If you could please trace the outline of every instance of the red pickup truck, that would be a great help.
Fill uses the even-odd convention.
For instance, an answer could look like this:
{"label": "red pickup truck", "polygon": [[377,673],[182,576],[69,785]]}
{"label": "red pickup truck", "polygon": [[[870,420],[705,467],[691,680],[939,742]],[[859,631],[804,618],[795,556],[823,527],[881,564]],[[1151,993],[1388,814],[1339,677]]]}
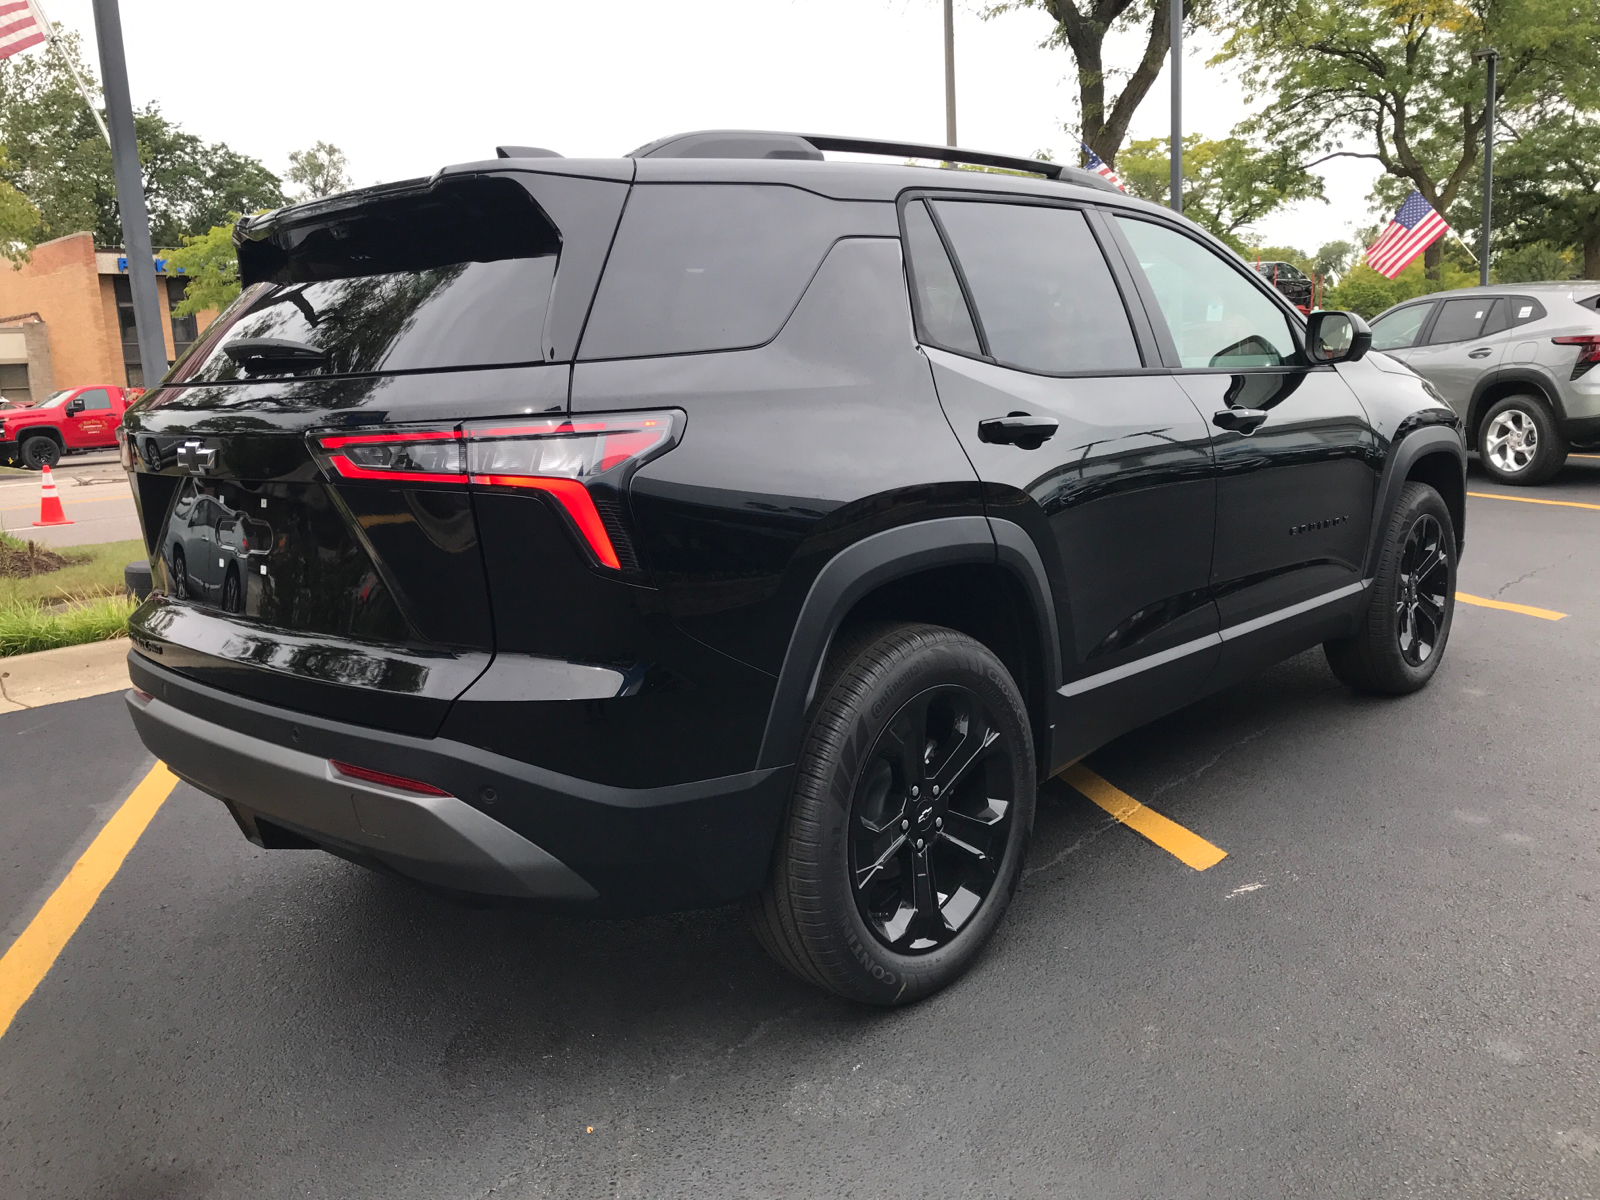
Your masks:
{"label": "red pickup truck", "polygon": [[142,393],[142,389],[125,389],[113,386],[92,385],[59,391],[32,407],[0,409],[0,464],[17,463],[33,470],[55,465],[64,453],[116,446],[116,431],[126,407]]}

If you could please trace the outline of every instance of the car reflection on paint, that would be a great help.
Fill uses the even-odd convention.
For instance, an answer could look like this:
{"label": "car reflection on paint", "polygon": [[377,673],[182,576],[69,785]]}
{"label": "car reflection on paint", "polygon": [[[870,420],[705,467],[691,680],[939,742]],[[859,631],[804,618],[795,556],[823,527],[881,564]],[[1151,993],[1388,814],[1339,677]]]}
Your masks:
{"label": "car reflection on paint", "polygon": [[163,551],[172,595],[218,606],[227,612],[244,613],[253,576],[264,573],[264,561],[271,547],[272,531],[266,523],[236,511],[194,481],[186,481],[169,518]]}

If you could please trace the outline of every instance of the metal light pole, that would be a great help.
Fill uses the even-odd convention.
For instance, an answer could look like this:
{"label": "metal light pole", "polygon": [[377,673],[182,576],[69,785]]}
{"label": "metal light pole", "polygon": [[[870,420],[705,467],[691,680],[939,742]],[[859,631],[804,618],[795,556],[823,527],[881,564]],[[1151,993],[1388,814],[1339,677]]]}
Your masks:
{"label": "metal light pole", "polygon": [[1183,0],[1169,0],[1171,56],[1170,207],[1177,213],[1182,213],[1182,165],[1183,149],[1182,126],[1182,48]]}
{"label": "metal light pole", "polygon": [[946,144],[953,147],[957,145],[953,12],[953,0],[944,0],[943,10],[944,24],[944,60],[945,82],[946,133]]}
{"label": "metal light pole", "polygon": [[167,363],[161,311],[138,154],[120,20],[117,0],[93,0],[96,29],[120,217],[123,231],[144,386],[151,387],[166,373]]}
{"label": "metal light pole", "polygon": [[1493,150],[1498,50],[1489,48],[1474,53],[1474,59],[1484,59],[1487,67],[1482,218],[1479,264],[1480,272],[1480,286],[1488,286],[1491,251],[1490,246],[1492,215]]}

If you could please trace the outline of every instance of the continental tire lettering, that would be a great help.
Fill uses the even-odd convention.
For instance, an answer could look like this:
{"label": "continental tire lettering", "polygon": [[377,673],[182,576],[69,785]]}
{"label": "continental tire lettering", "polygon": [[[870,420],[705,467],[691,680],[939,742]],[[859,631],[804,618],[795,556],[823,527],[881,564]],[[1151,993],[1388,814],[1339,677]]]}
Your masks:
{"label": "continental tire lettering", "polygon": [[852,932],[847,937],[850,952],[875,980],[891,986],[896,982],[897,977],[894,972],[884,967],[871,957],[864,945]]}

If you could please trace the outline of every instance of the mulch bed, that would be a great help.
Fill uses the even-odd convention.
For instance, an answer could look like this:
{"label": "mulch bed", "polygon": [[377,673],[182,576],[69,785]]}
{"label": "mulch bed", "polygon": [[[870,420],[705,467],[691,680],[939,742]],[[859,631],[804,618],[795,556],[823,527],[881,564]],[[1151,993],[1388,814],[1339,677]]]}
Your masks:
{"label": "mulch bed", "polygon": [[0,542],[0,578],[25,578],[52,572],[68,565],[71,560],[47,548],[30,541],[22,548],[14,548],[4,542]]}

